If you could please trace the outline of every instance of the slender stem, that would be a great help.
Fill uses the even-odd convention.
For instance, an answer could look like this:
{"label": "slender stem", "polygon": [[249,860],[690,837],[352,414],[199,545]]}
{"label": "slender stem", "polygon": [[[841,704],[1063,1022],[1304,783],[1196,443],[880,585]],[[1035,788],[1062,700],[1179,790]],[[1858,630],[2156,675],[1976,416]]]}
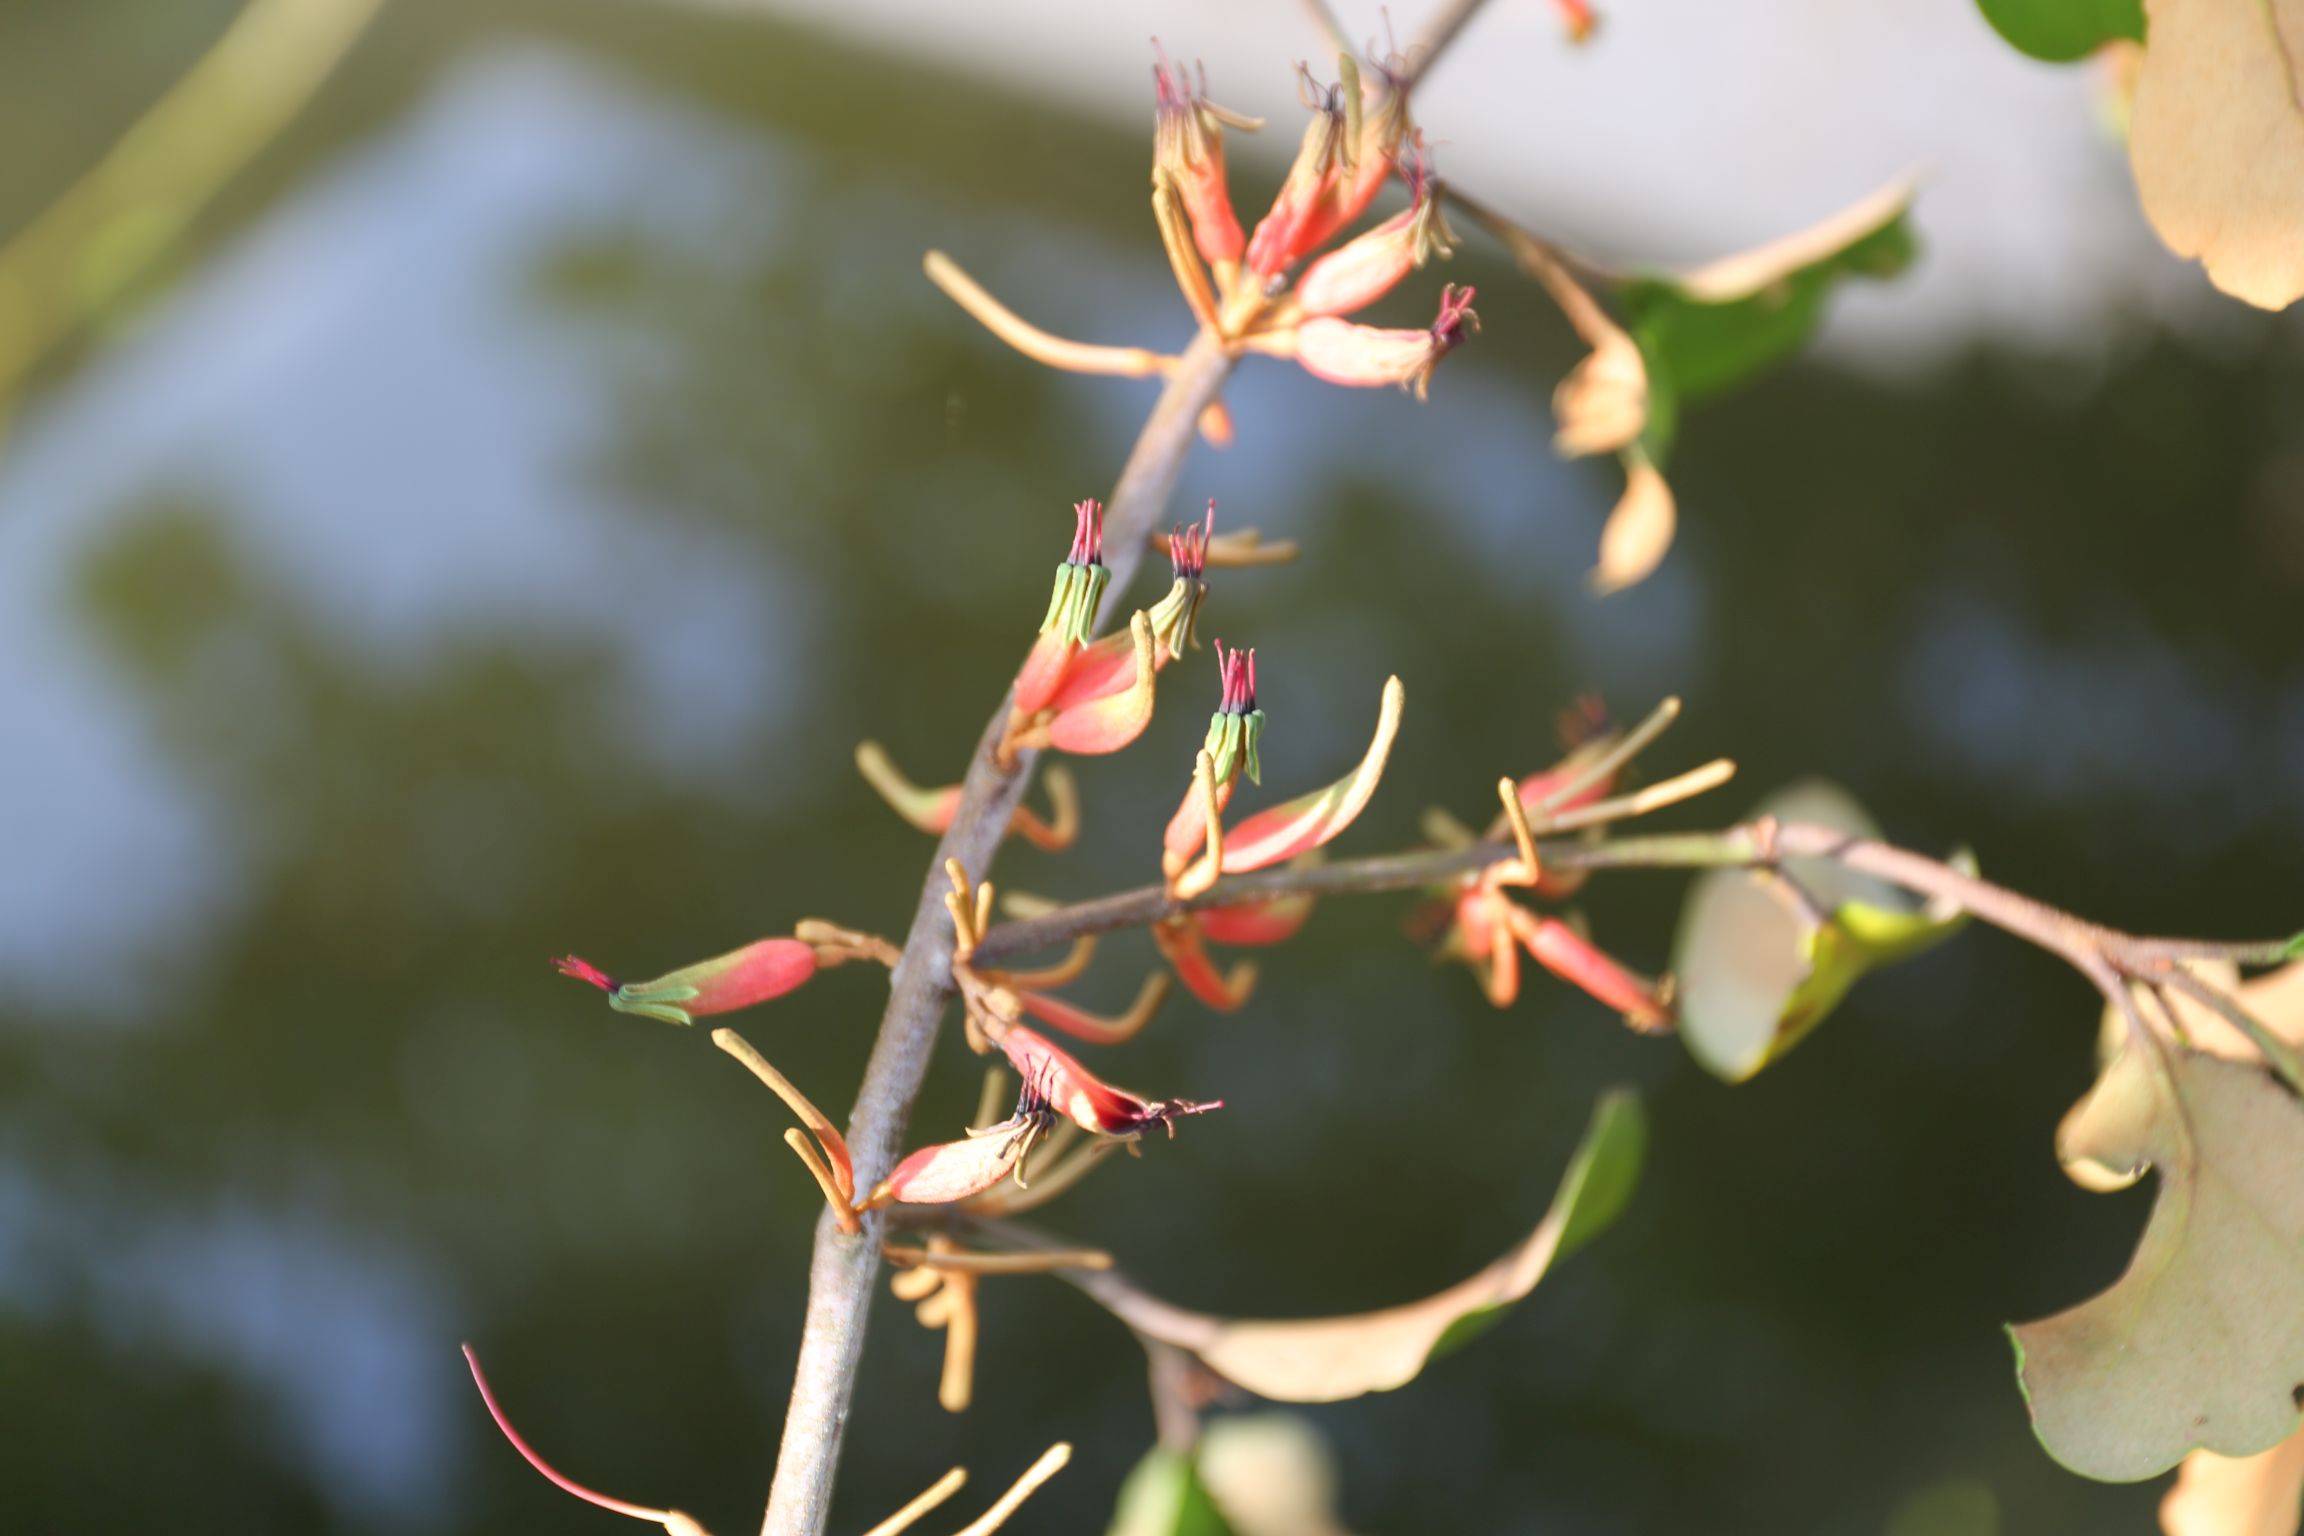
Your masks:
{"label": "slender stem", "polygon": [[[1034,754],[1021,753],[1013,770],[999,768],[992,753],[1005,728],[1008,706],[1004,698],[983,734],[964,782],[960,805],[931,862],[901,959],[893,970],[891,994],[847,1132],[858,1188],[872,1188],[893,1166],[950,997],[951,926],[943,911],[944,861],[954,857],[978,880],[987,872],[1026,786]],[[882,1213],[866,1213],[859,1235],[844,1234],[829,1211],[818,1223],[811,1262],[809,1299],[792,1393],[762,1536],[819,1536],[826,1529],[841,1442],[861,1356],[867,1317],[881,1260]],[[1121,610],[1129,580],[1170,497],[1201,411],[1217,397],[1235,362],[1219,339],[1204,331],[1185,352],[1155,406],[1109,499],[1106,514],[1106,561],[1112,572],[1102,620]]]}
{"label": "slender stem", "polygon": [[[1625,838],[1602,842],[1538,840],[1538,863],[1551,870],[1771,867],[1789,859],[1821,859],[1952,905],[2089,970],[2088,959],[2101,959],[2122,973],[2165,977],[2173,968],[2173,956],[2214,956],[2246,961],[2285,953],[2281,941],[2208,942],[2137,937],[2096,924],[1923,855],[1821,825],[1762,820],[1721,831]],[[1224,879],[1186,900],[1160,885],[1147,886],[996,925],[981,939],[975,958],[989,964],[1068,944],[1083,935],[1150,925],[1199,909],[1283,896],[1377,893],[1439,885],[1520,856],[1511,840],[1488,840],[1460,848],[1423,850],[1296,869],[1283,867]]]}

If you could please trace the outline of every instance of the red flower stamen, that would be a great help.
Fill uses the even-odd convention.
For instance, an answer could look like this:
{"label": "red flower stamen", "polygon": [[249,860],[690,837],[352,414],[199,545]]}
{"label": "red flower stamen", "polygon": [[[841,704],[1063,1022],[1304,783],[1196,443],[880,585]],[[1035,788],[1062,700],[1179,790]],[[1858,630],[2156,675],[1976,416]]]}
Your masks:
{"label": "red flower stamen", "polygon": [[1198,580],[1205,576],[1209,541],[1212,536],[1215,503],[1212,498],[1208,503],[1203,523],[1197,526],[1186,524],[1177,525],[1172,532],[1168,546],[1174,575],[1181,579]]}
{"label": "red flower stamen", "polygon": [[1101,550],[1103,505],[1094,498],[1075,503],[1076,529],[1067,563],[1077,566],[1101,565]]}
{"label": "red flower stamen", "polygon": [[585,982],[607,992],[614,992],[620,985],[615,979],[588,961],[573,955],[564,955],[554,959],[553,965],[560,974]]}

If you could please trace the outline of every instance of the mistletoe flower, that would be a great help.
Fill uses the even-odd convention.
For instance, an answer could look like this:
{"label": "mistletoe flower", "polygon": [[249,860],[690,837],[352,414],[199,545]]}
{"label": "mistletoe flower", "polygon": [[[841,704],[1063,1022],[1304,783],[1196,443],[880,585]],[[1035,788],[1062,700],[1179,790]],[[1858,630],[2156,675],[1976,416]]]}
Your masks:
{"label": "mistletoe flower", "polygon": [[857,1209],[866,1211],[890,1204],[949,1204],[983,1193],[1011,1176],[1021,1179],[1026,1156],[1057,1118],[1028,1081],[1015,1112],[1009,1119],[981,1130],[971,1130],[960,1140],[923,1147],[904,1158]]}
{"label": "mistletoe flower", "polygon": [[1454,236],[1442,216],[1439,184],[1421,150],[1408,176],[1412,206],[1311,264],[1292,292],[1296,310],[1307,317],[1340,316],[1355,313],[1390,292],[1409,272],[1421,268],[1433,255],[1445,259],[1451,252]]}
{"label": "mistletoe flower", "polygon": [[1229,126],[1253,132],[1262,122],[1225,110],[1208,100],[1204,66],[1193,72],[1161,55],[1153,68],[1156,101],[1154,179],[1172,184],[1187,216],[1198,252],[1228,286],[1245,249],[1245,239],[1229,198],[1223,144],[1223,127]]}
{"label": "mistletoe flower", "polygon": [[740,1010],[791,992],[810,979],[819,967],[819,947],[798,938],[768,938],[648,981],[621,983],[589,962],[570,954],[554,960],[556,970],[607,992],[611,1007],[618,1011],[683,1026],[692,1024],[695,1018]]}
{"label": "mistletoe flower", "polygon": [[1296,327],[1291,337],[1284,333],[1266,346],[1283,350],[1317,378],[1348,387],[1380,387],[1390,385],[1413,389],[1420,400],[1426,395],[1430,377],[1440,360],[1478,329],[1478,315],[1470,308],[1476,292],[1471,286],[1444,286],[1435,321],[1425,329],[1393,329],[1364,326],[1332,316],[1317,316]]}
{"label": "mistletoe flower", "polygon": [[1366,805],[1380,779],[1398,728],[1405,692],[1397,676],[1386,681],[1376,730],[1361,764],[1337,782],[1251,816],[1227,833],[1221,822],[1243,770],[1252,782],[1260,782],[1258,751],[1264,716],[1256,705],[1253,654],[1217,647],[1223,692],[1205,744],[1196,761],[1193,784],[1169,824],[1164,839],[1163,869],[1174,893],[1187,897],[1205,890],[1219,875],[1245,873],[1293,858],[1325,844],[1349,826]]}
{"label": "mistletoe flower", "polygon": [[1150,1100],[1104,1082],[1044,1036],[1019,1024],[1001,1027],[995,1041],[1022,1079],[1027,1097],[1038,1100],[1093,1135],[1134,1139],[1153,1127],[1164,1128],[1172,1138],[1176,1119],[1222,1108],[1222,1101]]}
{"label": "mistletoe flower", "polygon": [[[1152,717],[1155,675],[1189,648],[1197,648],[1196,621],[1206,596],[1215,504],[1210,499],[1201,525],[1180,527],[1165,541],[1174,571],[1171,589],[1151,610],[1134,615],[1129,629],[1082,645],[1053,642],[1045,630],[1019,679],[1005,749],[1046,745],[1081,756],[1114,752],[1131,743]],[[1100,554],[1101,508],[1096,508],[1091,549]]]}
{"label": "mistletoe flower", "polygon": [[1325,210],[1352,150],[1341,88],[1319,86],[1307,70],[1301,74],[1302,94],[1310,116],[1296,159],[1267,213],[1257,224],[1247,246],[1247,266],[1261,279],[1270,284],[1313,249],[1336,225]]}
{"label": "mistletoe flower", "polygon": [[1088,638],[1110,573],[1101,560],[1103,506],[1089,499],[1075,505],[1076,526],[1070,556],[1058,567],[1049,604],[1037,639],[1015,681],[1009,723],[999,751],[1003,762],[1012,761],[1016,750],[1049,746],[1078,755],[1112,753],[1131,743],[1151,719],[1157,665],[1148,615],[1134,614],[1128,632],[1091,644]]}
{"label": "mistletoe flower", "polygon": [[1039,627],[1039,636],[1014,685],[1018,709],[1031,712],[1044,706],[1062,680],[1069,662],[1088,641],[1110,572],[1102,562],[1102,504],[1090,498],[1074,504],[1076,524],[1070,551],[1056,571],[1048,607]]}
{"label": "mistletoe flower", "polygon": [[1347,127],[1348,143],[1341,174],[1298,233],[1304,255],[1310,253],[1364,213],[1388,179],[1400,168],[1402,145],[1414,140],[1415,132],[1409,115],[1408,76],[1405,60],[1395,55],[1377,62],[1376,79],[1367,95],[1373,98],[1372,110],[1364,99],[1357,67],[1347,59],[1340,59],[1348,114]]}
{"label": "mistletoe flower", "polygon": [[1545,968],[1620,1014],[1631,1028],[1647,1033],[1670,1029],[1673,1017],[1670,985],[1645,979],[1596,947],[1581,930],[1565,922],[1529,911],[1508,894],[1509,888],[1542,889],[1547,874],[1540,867],[1528,812],[1552,814],[1611,777],[1622,760],[1624,743],[1608,741],[1573,750],[1559,768],[1521,780],[1499,779],[1497,790],[1518,855],[1465,876],[1449,906],[1439,957],[1463,961],[1479,973],[1487,996],[1499,1008],[1517,999],[1522,949]]}

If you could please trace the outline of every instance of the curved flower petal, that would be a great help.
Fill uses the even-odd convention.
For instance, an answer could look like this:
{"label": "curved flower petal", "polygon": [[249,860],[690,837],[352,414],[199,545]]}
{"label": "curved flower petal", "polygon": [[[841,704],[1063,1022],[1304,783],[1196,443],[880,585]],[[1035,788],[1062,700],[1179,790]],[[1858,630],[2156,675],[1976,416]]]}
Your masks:
{"label": "curved flower petal", "polygon": [[1242,961],[1227,975],[1219,972],[1202,942],[1202,934],[1195,918],[1189,916],[1154,925],[1151,931],[1154,942],[1183,986],[1207,1007],[1220,1012],[1233,1012],[1243,1005],[1253,990],[1257,969],[1253,962]]}
{"label": "curved flower petal", "polygon": [[1095,1135],[1132,1136],[1163,1124],[1172,1131],[1175,1118],[1221,1108],[1221,1102],[1153,1101],[1106,1083],[1047,1038],[1026,1027],[1013,1024],[1000,1033],[998,1044],[1024,1083],[1027,1095],[1045,1100],[1052,1109]]}
{"label": "curved flower petal", "polygon": [[1139,610],[1131,619],[1133,675],[1127,689],[1061,712],[1049,724],[1049,743],[1058,750],[1077,755],[1094,755],[1115,752],[1128,745],[1143,731],[1153,714],[1155,673],[1150,622],[1146,614]]}
{"label": "curved flower petal", "polygon": [[1245,873],[1280,862],[1326,843],[1352,823],[1366,805],[1383,773],[1399,725],[1405,690],[1396,676],[1386,683],[1375,733],[1362,762],[1346,777],[1325,788],[1255,814],[1226,832],[1221,870],[1225,874]]}
{"label": "curved flower petal", "polygon": [[1267,946],[1284,942],[1301,930],[1314,908],[1315,898],[1307,893],[1296,893],[1262,900],[1202,909],[1194,915],[1203,936],[1211,942],[1236,946]]}
{"label": "curved flower petal", "polygon": [[926,1146],[907,1156],[858,1208],[868,1210],[891,1203],[936,1204],[958,1201],[988,1190],[1017,1169],[1050,1119],[1045,1109],[1023,1110],[1008,1120],[962,1140]]}

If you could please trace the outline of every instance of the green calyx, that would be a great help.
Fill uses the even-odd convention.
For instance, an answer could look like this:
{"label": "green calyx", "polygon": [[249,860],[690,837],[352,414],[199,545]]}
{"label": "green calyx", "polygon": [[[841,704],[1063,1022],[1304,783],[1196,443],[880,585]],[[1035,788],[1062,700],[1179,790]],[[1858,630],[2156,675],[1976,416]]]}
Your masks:
{"label": "green calyx", "polygon": [[1091,637],[1096,611],[1109,577],[1109,570],[1100,563],[1078,564],[1067,561],[1057,568],[1049,605],[1040,627],[1042,633],[1056,632],[1072,644],[1085,645]]}
{"label": "green calyx", "polygon": [[655,982],[623,984],[607,995],[610,1006],[616,1011],[680,1026],[692,1026],[693,1015],[679,1005],[699,997],[701,988],[667,979]]}
{"label": "green calyx", "polygon": [[1170,658],[1180,657],[1187,648],[1197,645],[1195,631],[1198,611],[1208,589],[1205,581],[1179,575],[1174,580],[1170,593],[1150,610],[1148,616],[1156,645],[1164,648]]}
{"label": "green calyx", "polygon": [[1213,715],[1204,748],[1212,761],[1212,770],[1217,784],[1227,783],[1243,767],[1250,782],[1261,785],[1259,744],[1266,717],[1261,708],[1242,713],[1219,711]]}

